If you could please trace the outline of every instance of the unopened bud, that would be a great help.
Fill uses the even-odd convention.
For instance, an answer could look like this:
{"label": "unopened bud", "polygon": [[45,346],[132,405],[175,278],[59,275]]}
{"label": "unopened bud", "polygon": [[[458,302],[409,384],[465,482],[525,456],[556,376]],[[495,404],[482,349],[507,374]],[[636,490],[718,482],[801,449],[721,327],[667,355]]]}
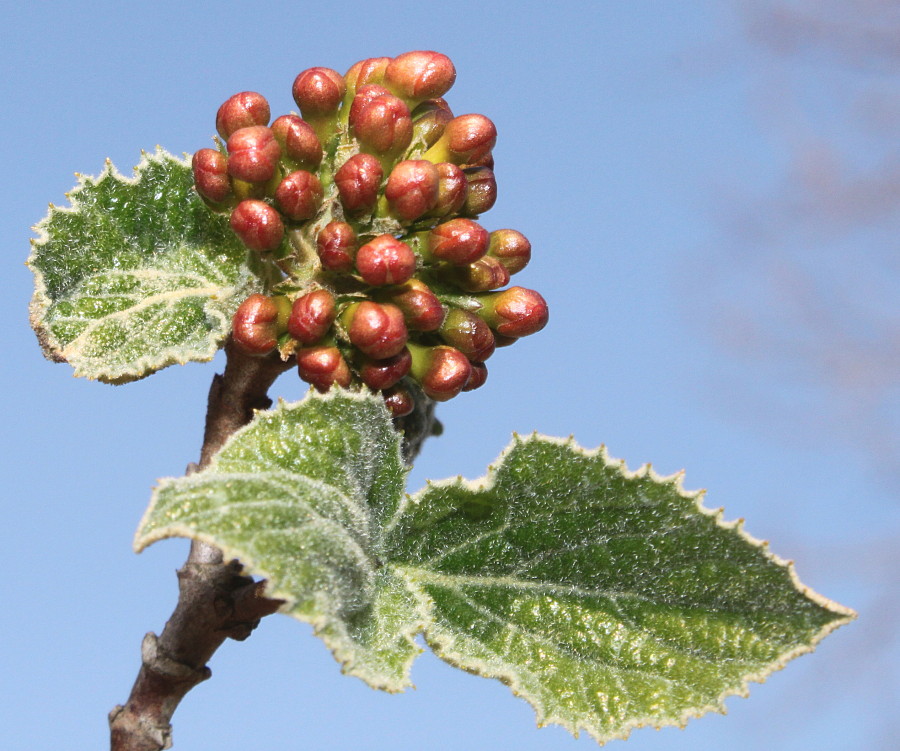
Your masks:
{"label": "unopened bud", "polygon": [[265,202],[254,199],[249,199],[240,202],[232,212],[230,219],[231,228],[247,247],[258,252],[264,252],[273,250],[279,246],[284,236],[284,227],[279,213]]}
{"label": "unopened bud", "polygon": [[484,257],[467,266],[453,269],[453,279],[463,289],[469,292],[484,292],[501,288],[510,282],[510,273],[500,260],[488,255]]}
{"label": "unopened bud", "polygon": [[375,84],[367,84],[358,88],[350,106],[348,116],[348,121],[351,127],[355,128],[355,124],[362,112],[376,97],[390,93],[387,89],[382,86]]}
{"label": "unopened bud", "polygon": [[336,172],[334,177],[343,207],[348,213],[355,214],[371,211],[375,206],[383,173],[381,165],[377,158],[369,154],[360,153],[349,158]]}
{"label": "unopened bud", "polygon": [[323,345],[306,348],[301,348],[296,351],[296,359],[300,378],[314,386],[319,392],[326,392],[335,384],[344,387],[350,386],[352,374],[348,365],[340,351],[336,346],[327,346]]}
{"label": "unopened bud", "polygon": [[395,57],[385,69],[384,82],[396,95],[413,102],[417,102],[443,96],[452,86],[456,77],[455,67],[447,56],[433,51],[411,51]]}
{"label": "unopened bud", "polygon": [[270,117],[270,108],[266,99],[256,92],[246,91],[234,95],[225,101],[219,108],[216,118],[216,128],[220,136],[227,141],[233,133],[242,128],[254,126],[264,126],[268,124]]}
{"label": "unopened bud", "polygon": [[462,165],[463,168],[477,167],[481,166],[495,171],[495,161],[492,152],[490,152],[478,159]]}
{"label": "unopened bud", "polygon": [[229,155],[228,166],[229,174],[237,179],[252,183],[265,183],[272,179],[275,174],[281,154],[281,149],[270,128],[263,126],[251,126],[235,131],[228,140],[227,147]]}
{"label": "unopened bud", "polygon": [[384,194],[392,212],[402,220],[413,221],[432,209],[436,204],[438,196],[438,173],[434,165],[424,160],[400,161],[392,170],[387,182]]}
{"label": "unopened bud", "polygon": [[279,185],[275,193],[275,198],[282,212],[290,219],[296,221],[301,221],[315,216],[322,201],[323,195],[322,187],[318,178],[310,172],[303,170],[298,170],[287,175]]}
{"label": "unopened bud", "polygon": [[461,168],[449,162],[442,162],[435,165],[439,175],[438,190],[438,198],[436,204],[431,213],[436,216],[445,216],[457,214],[465,204],[468,187],[468,182],[465,174]]}
{"label": "unopened bud", "polygon": [[481,387],[486,382],[488,373],[487,367],[482,362],[472,362],[472,369],[470,377],[463,391],[471,391]]}
{"label": "unopened bud", "polygon": [[416,405],[413,397],[408,390],[401,385],[396,385],[382,392],[385,404],[392,417],[396,418],[405,416],[411,413]]}
{"label": "unopened bud", "polygon": [[432,347],[410,344],[409,348],[412,356],[411,374],[420,384],[425,394],[435,401],[446,401],[458,395],[466,385],[470,377],[472,368],[471,364],[462,352],[450,346],[442,345]]}
{"label": "unopened bud", "polygon": [[350,123],[353,133],[365,151],[385,157],[396,156],[408,147],[412,138],[412,124],[409,109],[401,99],[389,94],[383,94],[371,100],[361,111],[356,119]]}
{"label": "unopened bud", "polygon": [[544,328],[548,321],[549,313],[547,304],[543,297],[536,291],[516,286],[508,289],[481,297],[482,307],[476,311],[479,317],[486,321],[490,327],[503,336],[520,337],[532,334]]}
{"label": "unopened bud", "polygon": [[277,118],[272,124],[271,129],[282,150],[284,157],[292,162],[296,167],[313,171],[320,165],[323,155],[322,146],[313,128],[298,116],[290,114]]}
{"label": "unopened bud", "polygon": [[408,328],[417,331],[434,331],[441,325],[445,315],[445,311],[438,298],[426,284],[418,279],[411,279],[404,284],[389,292],[391,302],[402,311]]}
{"label": "unopened bud", "polygon": [[481,362],[487,359],[493,354],[495,347],[494,335],[487,323],[475,314],[458,308],[451,308],[440,328],[440,333],[445,342],[459,350],[472,362]]}
{"label": "unopened bud", "polygon": [[361,246],[356,254],[356,268],[365,283],[374,286],[380,286],[404,283],[412,277],[416,269],[416,257],[410,247],[389,234],[383,234]]}
{"label": "unopened bud", "polygon": [[409,350],[405,347],[397,354],[392,357],[378,360],[372,359],[366,359],[359,367],[360,377],[364,383],[374,390],[381,390],[389,388],[406,376],[410,369],[412,359]]}
{"label": "unopened bud", "polygon": [[381,304],[366,300],[349,306],[342,315],[341,319],[351,343],[368,356],[375,359],[385,359],[398,354],[407,342],[407,331],[402,312],[395,305]]}
{"label": "unopened bud", "polygon": [[496,144],[497,132],[493,122],[482,114],[468,114],[456,117],[447,124],[441,137],[422,157],[434,162],[448,161],[458,165],[473,163],[488,154]]}
{"label": "unopened bud", "polygon": [[297,76],[293,84],[292,91],[293,97],[299,108],[303,117],[310,121],[319,120],[334,114],[342,102],[346,88],[344,78],[335,70],[323,67],[314,67],[303,71]]}
{"label": "unopened bud", "polygon": [[493,171],[486,167],[474,167],[463,170],[467,181],[467,192],[465,202],[461,212],[468,216],[477,216],[489,210],[495,204],[497,197],[497,189],[495,176]]}
{"label": "unopened bud", "polygon": [[341,272],[348,272],[353,269],[357,248],[357,241],[355,232],[350,224],[344,222],[334,221],[327,224],[317,235],[317,253],[324,268],[330,271]]}
{"label": "unopened bud", "polygon": [[429,254],[435,259],[448,262],[455,265],[469,265],[485,255],[488,248],[489,234],[481,225],[469,219],[461,218],[456,218],[437,226],[427,234],[426,246]]}
{"label": "unopened bud", "polygon": [[227,158],[217,150],[205,148],[196,152],[192,159],[192,168],[195,186],[199,194],[210,202],[217,204],[222,202],[231,195],[231,186],[228,175],[227,164]]}
{"label": "unopened bud", "polygon": [[336,317],[335,300],[331,293],[323,289],[319,289],[308,293],[296,299],[292,306],[290,316],[287,322],[287,331],[295,339],[302,344],[308,345],[316,343],[323,338],[330,328]]}
{"label": "unopened bud", "polygon": [[427,150],[439,140],[447,125],[453,118],[452,112],[442,99],[424,101],[412,111],[413,131],[413,137],[414,141],[422,143]]}
{"label": "unopened bud", "polygon": [[269,353],[276,347],[279,333],[279,321],[280,307],[275,299],[258,293],[251,295],[241,303],[234,315],[232,326],[232,337],[236,345],[249,354],[262,355]]}
{"label": "unopened bud", "polygon": [[392,59],[387,57],[365,59],[354,64],[344,76],[347,94],[351,96],[363,86],[369,84],[381,84],[384,79],[385,71]]}
{"label": "unopened bud", "polygon": [[497,259],[506,267],[510,274],[518,273],[527,265],[531,257],[531,244],[523,234],[515,230],[509,229],[501,229],[491,232],[488,250],[488,255]]}

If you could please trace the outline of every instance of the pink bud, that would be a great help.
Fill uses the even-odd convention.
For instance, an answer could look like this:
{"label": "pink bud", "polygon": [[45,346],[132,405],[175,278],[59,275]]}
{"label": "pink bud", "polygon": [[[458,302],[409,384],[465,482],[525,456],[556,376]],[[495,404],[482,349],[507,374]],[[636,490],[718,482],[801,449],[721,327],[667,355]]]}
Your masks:
{"label": "pink bud", "polygon": [[405,346],[398,354],[389,358],[377,360],[373,359],[366,359],[359,368],[360,377],[364,383],[374,390],[381,390],[389,388],[402,379],[409,371],[412,359],[409,351]]}
{"label": "pink bud", "polygon": [[439,175],[438,190],[438,199],[432,213],[438,216],[446,216],[458,213],[465,204],[468,187],[468,182],[465,174],[461,168],[451,163],[441,162],[435,165]]}
{"label": "pink bud", "polygon": [[229,155],[228,166],[229,174],[236,179],[252,183],[264,183],[270,181],[275,174],[281,154],[281,149],[270,128],[263,126],[252,126],[238,129],[228,138],[227,147]]}
{"label": "pink bud", "polygon": [[304,295],[294,301],[287,324],[287,331],[295,339],[302,344],[309,345],[319,341],[329,330],[336,317],[335,300],[331,293],[323,289],[318,289]]}
{"label": "pink bud", "polygon": [[405,416],[411,413],[415,406],[415,402],[412,396],[407,389],[400,385],[396,385],[382,392],[385,404],[392,417],[396,418]]}
{"label": "pink bud", "polygon": [[321,392],[327,392],[335,383],[339,386],[346,387],[350,385],[352,378],[352,374],[346,361],[336,346],[315,346],[308,348],[301,348],[296,351],[296,359],[300,377]]}
{"label": "pink bud", "polygon": [[231,228],[247,247],[258,252],[264,252],[273,250],[279,246],[284,236],[284,227],[281,219],[277,211],[263,201],[252,199],[247,199],[239,203],[232,212],[230,220]]}
{"label": "pink bud", "polygon": [[383,94],[372,99],[360,112],[355,121],[351,123],[351,129],[363,148],[368,152],[383,155],[397,155],[408,147],[412,138],[412,124],[409,109],[402,100],[390,94]]}
{"label": "pink bud", "polygon": [[523,234],[513,229],[500,229],[490,233],[488,254],[497,259],[506,267],[510,274],[514,274],[522,270],[527,264],[531,257],[531,244]]}
{"label": "pink bud", "polygon": [[469,265],[485,255],[488,248],[489,234],[481,225],[469,219],[457,218],[436,226],[428,235],[428,248],[432,256],[439,260],[445,261],[457,265]]}
{"label": "pink bud", "polygon": [[375,359],[384,359],[400,353],[407,341],[407,331],[402,312],[395,306],[388,304],[380,304],[367,300],[349,306],[341,318],[351,343],[366,355]]}
{"label": "pink bud", "polygon": [[375,98],[384,94],[391,94],[388,90],[382,86],[375,84],[368,84],[358,88],[351,104],[348,115],[348,121],[350,126],[354,128],[363,111]]}
{"label": "pink bud", "polygon": [[457,163],[470,163],[479,159],[490,153],[496,143],[497,135],[496,128],[491,120],[483,115],[477,114],[467,114],[455,118],[446,126],[443,136],[447,142],[447,147],[454,156]]}
{"label": "pink bud", "polygon": [[261,294],[252,294],[241,303],[234,315],[232,326],[232,336],[235,343],[245,352],[256,355],[263,355],[272,351],[277,346],[277,321],[279,313],[279,307],[273,299]]}
{"label": "pink bud", "polygon": [[267,100],[261,95],[255,92],[245,91],[234,95],[225,101],[219,108],[216,118],[216,127],[218,132],[223,139],[228,140],[233,133],[242,128],[254,126],[264,126],[268,124],[270,117],[270,109]]}
{"label": "pink bud", "polygon": [[445,311],[438,298],[426,284],[418,279],[411,279],[403,285],[390,292],[390,299],[403,313],[408,328],[418,331],[433,331],[441,325],[445,315]]}
{"label": "pink bud", "polygon": [[401,220],[412,221],[420,217],[435,206],[438,198],[438,172],[433,164],[424,160],[400,161],[393,169],[388,179],[385,189],[385,196],[392,210]]}
{"label": "pink bud", "polygon": [[324,268],[331,271],[340,272],[348,272],[353,269],[357,248],[356,235],[351,225],[345,222],[333,221],[326,225],[319,233],[317,237],[317,252]]}
{"label": "pink bud", "polygon": [[486,322],[473,313],[457,308],[451,308],[440,328],[440,334],[446,343],[460,350],[470,361],[481,362],[489,358],[493,353],[496,347],[493,333]]}
{"label": "pink bud", "polygon": [[471,391],[481,387],[487,380],[488,371],[484,363],[474,362],[472,364],[472,369],[470,377],[463,391]]}
{"label": "pink bud", "polygon": [[413,356],[411,373],[421,385],[425,394],[435,401],[446,401],[456,396],[466,385],[470,377],[472,368],[471,364],[462,352],[452,347],[443,345],[432,347],[423,347],[413,344],[410,348]]}
{"label": "pink bud", "polygon": [[348,92],[354,92],[359,90],[359,88],[368,84],[381,84],[384,78],[385,71],[392,58],[381,57],[379,58],[371,58],[360,61],[354,64],[345,75],[344,78]]}
{"label": "pink bud", "polygon": [[192,161],[192,167],[195,185],[199,194],[213,203],[220,203],[231,195],[231,187],[227,170],[227,158],[217,150],[205,148],[197,151],[194,155]]}
{"label": "pink bud", "polygon": [[503,336],[520,337],[532,334],[544,328],[549,318],[548,306],[543,297],[536,291],[516,286],[481,298],[482,308],[476,312],[496,331]]}
{"label": "pink bud", "polygon": [[297,76],[293,84],[292,93],[303,117],[309,120],[317,120],[332,114],[336,112],[342,101],[346,87],[343,77],[336,71],[323,67],[314,67],[303,71]]}
{"label": "pink bud", "polygon": [[393,59],[385,70],[384,81],[397,95],[415,101],[419,101],[443,96],[452,86],[456,77],[455,67],[447,56],[433,51],[412,51],[400,55]]}
{"label": "pink bud", "polygon": [[416,257],[410,247],[389,234],[382,234],[360,247],[356,257],[356,267],[363,280],[369,285],[378,286],[404,283],[412,277],[416,269]]}
{"label": "pink bud", "polygon": [[500,260],[490,256],[484,256],[468,266],[458,268],[453,270],[454,279],[460,287],[469,292],[483,292],[501,288],[510,282],[510,273]]}
{"label": "pink bud", "polygon": [[298,170],[287,175],[277,188],[275,194],[275,198],[282,212],[291,220],[300,221],[312,218],[317,212],[322,201],[323,191],[319,179],[311,173],[303,170]]}
{"label": "pink bud", "polygon": [[383,174],[381,165],[377,158],[371,155],[359,153],[349,158],[335,173],[335,181],[344,209],[351,214],[367,212],[373,209],[378,197],[378,193]]}
{"label": "pink bud", "polygon": [[298,116],[291,114],[278,117],[272,124],[271,128],[276,139],[280,145],[286,158],[295,162],[298,166],[311,171],[315,170],[321,162],[323,155],[322,147],[316,134],[312,127]]}
{"label": "pink bud", "polygon": [[477,216],[492,208],[497,198],[497,188],[495,176],[491,169],[483,167],[464,168],[467,181],[467,193],[462,212],[468,216]]}

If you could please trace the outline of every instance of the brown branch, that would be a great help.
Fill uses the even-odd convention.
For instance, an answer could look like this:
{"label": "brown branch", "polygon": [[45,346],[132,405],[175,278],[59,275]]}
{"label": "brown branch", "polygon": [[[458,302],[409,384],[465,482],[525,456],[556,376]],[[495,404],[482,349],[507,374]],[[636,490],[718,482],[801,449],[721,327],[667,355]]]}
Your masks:
{"label": "brown branch", "polygon": [[[186,564],[178,571],[179,600],[161,635],[147,634],[142,643],[142,665],[126,705],[114,707],[109,716],[112,751],[159,751],[171,747],[171,719],[179,703],[193,687],[210,677],[212,671],[205,665],[226,638],[245,640],[264,616],[274,613],[283,602],[263,597],[264,582],[256,582],[244,575],[239,561],[224,562],[221,551],[210,545],[194,540]],[[206,467],[228,438],[252,419],[254,410],[265,409],[272,405],[267,393],[275,379],[292,364],[281,361],[277,353],[262,358],[245,355],[229,342],[226,346],[227,361],[224,374],[215,375],[210,388],[203,445],[199,464],[189,466],[188,473]],[[441,427],[434,417],[434,403],[417,392],[415,410],[411,415],[395,420],[395,427],[404,434],[404,456],[410,464],[426,438],[439,432]]]}
{"label": "brown branch", "polygon": [[[179,600],[161,635],[147,634],[142,643],[142,665],[126,705],[113,708],[109,718],[112,751],[160,751],[171,746],[171,718],[180,701],[190,689],[212,675],[206,663],[226,638],[245,640],[264,616],[275,612],[282,602],[262,597],[263,585],[242,574],[241,565],[236,561],[225,562],[220,551],[212,546],[194,541],[186,564],[179,571]],[[204,438],[199,465],[189,467],[189,472],[206,466],[228,437],[251,420],[254,410],[270,407],[268,391],[277,376],[289,367],[276,354],[263,358],[247,356],[230,343],[226,347],[227,361],[224,374],[214,376],[209,395]]]}

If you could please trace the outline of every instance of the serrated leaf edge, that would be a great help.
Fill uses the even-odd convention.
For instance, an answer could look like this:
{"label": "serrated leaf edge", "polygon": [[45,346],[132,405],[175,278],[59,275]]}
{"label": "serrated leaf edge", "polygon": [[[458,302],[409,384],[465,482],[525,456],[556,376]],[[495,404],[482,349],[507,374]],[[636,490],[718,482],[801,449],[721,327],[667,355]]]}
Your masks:
{"label": "serrated leaf edge", "polygon": [[[797,590],[816,604],[842,617],[823,626],[810,640],[809,644],[798,646],[781,654],[761,671],[745,676],[739,688],[725,690],[709,705],[689,709],[670,722],[658,722],[647,717],[627,721],[620,732],[609,734],[588,723],[575,724],[556,714],[545,714],[538,704],[539,699],[524,689],[515,672],[491,668],[477,660],[465,658],[469,665],[463,665],[464,657],[454,650],[455,639],[430,633],[426,625],[424,632],[425,640],[438,657],[453,666],[482,677],[495,678],[509,687],[515,696],[525,699],[535,710],[537,727],[555,724],[562,726],[577,739],[583,729],[601,745],[616,739],[627,739],[633,730],[642,727],[662,728],[673,725],[683,729],[690,719],[700,717],[709,712],[728,713],[723,701],[731,695],[748,696],[751,682],[762,683],[771,674],[781,669],[794,658],[814,650],[816,645],[831,632],[858,617],[856,612],[821,595],[802,583],[797,575],[793,562],[782,558],[771,552],[768,542],[750,535],[744,528],[744,520],[723,521],[723,507],[711,509],[702,504],[706,490],[688,491],[683,487],[684,469],[669,475],[659,475],[648,462],[633,470],[629,470],[624,460],[610,457],[605,444],[591,450],[581,446],[571,437],[563,439],[534,432],[524,437],[514,432],[512,441],[489,466],[485,475],[474,480],[466,480],[460,476],[437,481],[427,481],[426,486],[415,493],[406,495],[393,521],[400,518],[410,503],[419,503],[429,487],[455,486],[472,491],[489,490],[495,483],[498,470],[508,456],[517,446],[532,442],[545,442],[564,446],[589,459],[600,457],[606,466],[616,469],[625,480],[648,478],[657,483],[671,485],[681,497],[695,502],[696,510],[705,516],[712,516],[718,527],[735,532],[750,545],[762,550],[767,560],[782,568],[787,568],[792,583]],[[434,600],[422,591],[422,596],[428,608],[428,622],[433,623]]]}
{"label": "serrated leaf edge", "polygon": [[[25,263],[35,276],[35,289],[29,304],[29,319],[45,357],[54,362],[69,362],[72,345],[62,348],[42,321],[53,302],[47,293],[43,274],[33,263],[39,248],[51,240],[47,228],[54,213],[75,213],[80,210],[79,193],[87,188],[101,184],[104,180],[111,179],[133,185],[140,182],[142,169],[154,162],[162,163],[170,161],[183,166],[188,166],[190,157],[185,153],[181,159],[157,145],[153,153],[141,149],[141,159],[133,169],[134,174],[131,178],[121,173],[109,158],[105,159],[103,170],[95,177],[75,172],[78,183],[64,195],[71,205],[65,207],[50,203],[47,215],[31,228],[39,237],[30,239],[31,251]],[[169,357],[161,363],[154,361],[155,367],[148,372],[146,367],[135,367],[144,362],[145,358],[135,360],[134,367],[122,372],[117,378],[106,378],[86,373],[82,367],[74,366],[74,376],[115,384],[120,384],[139,379],[170,365],[182,365],[192,362],[207,362],[213,359],[225,337],[211,342],[207,350],[190,357],[178,356],[173,350],[169,350]],[[225,322],[224,317],[216,311],[207,311]]]}
{"label": "serrated leaf edge", "polygon": [[[138,554],[156,541],[174,537],[182,537],[202,542],[220,549],[226,560],[237,559],[255,576],[266,580],[265,597],[285,601],[278,611],[311,625],[314,634],[323,641],[341,667],[342,673],[358,677],[374,688],[391,693],[398,693],[414,686],[409,677],[412,663],[423,650],[415,643],[415,637],[424,631],[426,624],[423,613],[427,604],[423,599],[425,595],[415,588],[402,575],[394,574],[396,578],[404,584],[417,604],[415,625],[402,630],[398,635],[406,639],[413,648],[403,666],[404,681],[392,682],[383,680],[383,676],[371,673],[360,667],[351,650],[345,646],[345,640],[331,636],[329,629],[332,625],[342,626],[326,615],[307,616],[290,611],[296,602],[290,593],[271,587],[271,576],[259,562],[230,546],[222,544],[211,536],[199,533],[182,524],[171,524],[142,536],[141,530],[149,519],[156,505],[159,491],[173,482],[183,479],[167,477],[158,479],[149,504],[134,535],[133,550]],[[231,435],[219,451],[224,450],[244,433],[256,425],[256,418],[273,420],[279,411],[298,408],[308,400],[332,400],[341,398],[378,404],[387,412],[382,399],[364,390],[353,390],[334,387],[323,395],[311,389],[300,402],[288,402],[280,397],[272,410],[254,410],[254,419]],[[397,453],[401,466],[405,467],[398,440]],[[206,469],[215,471],[216,457]]]}

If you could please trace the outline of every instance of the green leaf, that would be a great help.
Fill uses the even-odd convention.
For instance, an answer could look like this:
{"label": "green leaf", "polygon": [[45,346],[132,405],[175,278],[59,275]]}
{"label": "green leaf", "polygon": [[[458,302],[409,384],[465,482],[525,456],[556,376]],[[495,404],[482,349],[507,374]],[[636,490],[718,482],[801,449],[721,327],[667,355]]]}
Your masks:
{"label": "green leaf", "polygon": [[163,480],[137,534],[136,548],[175,534],[215,543],[268,581],[271,595],[287,599],[286,611],[313,624],[349,672],[382,689],[398,690],[409,684],[409,667],[417,652],[413,637],[420,631],[440,658],[476,674],[500,679],[535,707],[540,724],[559,723],[575,734],[584,729],[602,743],[643,725],[683,724],[690,717],[722,708],[724,696],[747,693],[747,681],[760,681],[854,616],[852,612],[815,594],[799,583],[790,565],[700,503],[700,495],[683,492],[679,476],[660,478],[647,467],[633,473],[600,450],[587,452],[571,442],[536,436],[517,438],[482,480],[470,484],[459,479],[429,485],[414,496],[403,496],[399,441],[378,398],[336,391],[260,415],[230,441],[208,469],[186,478]]}
{"label": "green leaf", "polygon": [[247,295],[263,287],[247,266],[247,251],[229,229],[227,217],[210,211],[194,191],[190,165],[159,149],[155,155],[144,154],[133,179],[124,178],[108,161],[99,178],[81,177],[79,185],[69,194],[71,208],[51,207],[47,217],[34,228],[41,237],[32,241],[33,249],[28,262],[35,275],[36,287],[31,306],[31,320],[47,358],[72,363],[75,375],[115,383],[140,379],[167,365],[210,360],[228,333],[233,312]]}

